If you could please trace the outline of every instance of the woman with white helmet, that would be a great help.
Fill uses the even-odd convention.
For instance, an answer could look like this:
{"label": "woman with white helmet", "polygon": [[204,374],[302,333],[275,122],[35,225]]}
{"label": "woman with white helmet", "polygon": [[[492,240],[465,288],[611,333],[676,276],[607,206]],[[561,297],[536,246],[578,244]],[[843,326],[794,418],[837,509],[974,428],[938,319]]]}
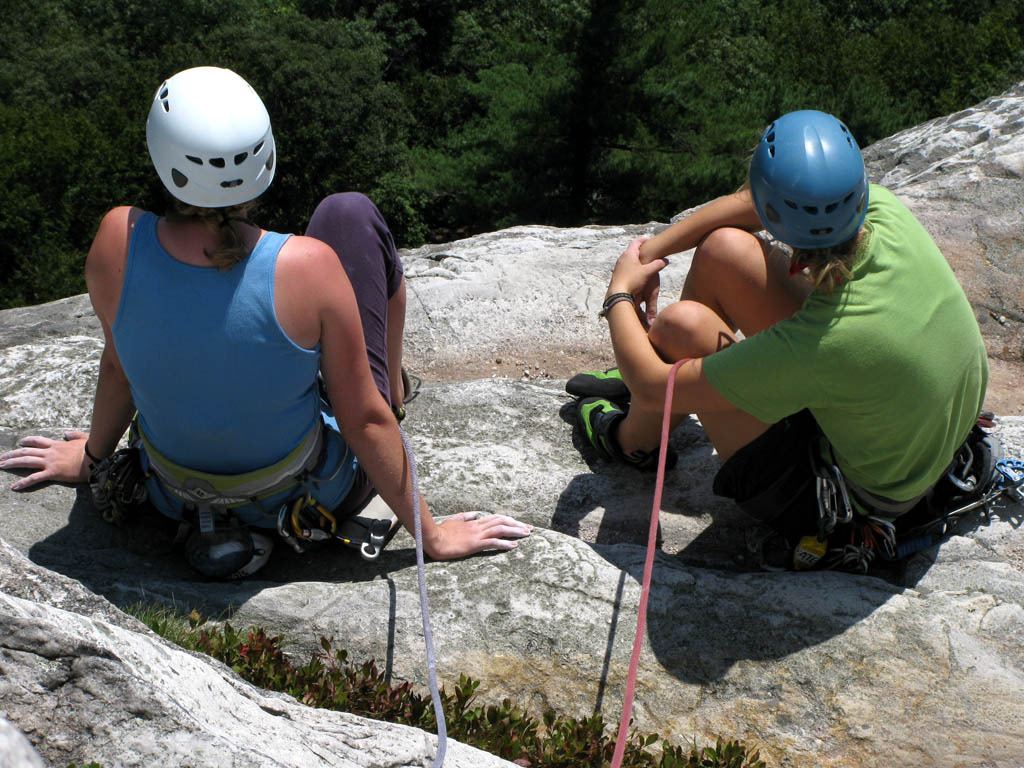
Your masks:
{"label": "woman with white helmet", "polygon": [[[812,110],[784,114],[765,130],[753,156],[745,189],[711,202],[649,240],[633,240],[615,265],[604,306],[619,369],[577,375],[566,385],[579,397],[579,426],[602,456],[646,469],[655,466],[668,373],[673,362],[689,358],[676,372],[671,426],[694,412],[724,463],[714,482],[715,493],[735,499],[750,516],[783,534],[786,566],[818,566],[826,546],[822,529],[816,495],[822,465],[832,474],[822,482],[838,492],[839,518],[847,516],[842,491],[848,491],[852,509],[890,521],[915,506],[943,474],[977,420],[987,385],[987,357],[973,311],[941,252],[907,208],[886,188],[868,183],[860,150],[846,126],[833,116]],[[659,276],[668,255],[696,248],[680,300],[657,312]]]}
{"label": "woman with white helmet", "polygon": [[[277,533],[306,539],[360,509],[376,491],[410,531],[420,515],[426,554],[438,559],[455,558],[483,550],[513,548],[530,527],[499,514],[478,519],[462,514],[436,525],[422,497],[412,504],[410,471],[396,419],[406,396],[400,371],[406,295],[402,268],[386,225],[372,202],[357,194],[332,195],[320,204],[304,237],[268,232],[248,221],[248,206],[270,186],[277,168],[276,145],[265,105],[247,82],[230,70],[201,66],[175,74],[157,89],[147,123],[147,142],[156,171],[175,200],[175,210],[162,218],[129,206],[112,209],[101,222],[86,263],[87,287],[105,336],[90,433],[69,433],[65,442],[30,436],[3,457],[4,467],[33,470],[13,486],[21,490],[43,481],[85,482],[98,464],[102,469],[134,417],[149,500],[165,515],[195,523],[188,547],[190,562],[209,576],[247,575],[265,561]],[[218,562],[216,552],[235,554]]]}

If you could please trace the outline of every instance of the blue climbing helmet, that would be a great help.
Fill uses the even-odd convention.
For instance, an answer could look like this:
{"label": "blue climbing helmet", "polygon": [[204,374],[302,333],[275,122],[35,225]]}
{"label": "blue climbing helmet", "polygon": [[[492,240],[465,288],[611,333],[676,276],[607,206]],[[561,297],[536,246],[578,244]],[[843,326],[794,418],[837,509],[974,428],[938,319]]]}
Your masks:
{"label": "blue climbing helmet", "polygon": [[767,127],[755,151],[749,170],[749,180],[754,203],[760,219],[770,234],[783,243],[799,249],[825,248],[841,244],[856,234],[865,217],[868,203],[868,182],[861,152],[849,129],[833,115],[814,110],[802,110],[785,114]]}

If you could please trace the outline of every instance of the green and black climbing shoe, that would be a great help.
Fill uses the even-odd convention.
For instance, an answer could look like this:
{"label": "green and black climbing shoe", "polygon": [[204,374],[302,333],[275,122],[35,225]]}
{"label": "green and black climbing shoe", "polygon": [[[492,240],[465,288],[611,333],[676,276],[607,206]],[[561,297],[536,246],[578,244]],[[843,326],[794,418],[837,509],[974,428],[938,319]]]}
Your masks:
{"label": "green and black climbing shoe", "polygon": [[[602,398],[590,397],[579,400],[577,418],[579,426],[590,443],[602,458],[623,463],[641,470],[656,470],[658,465],[658,451],[644,452],[639,451],[628,454],[624,453],[618,442],[617,435],[618,425],[626,414],[624,410],[609,400]],[[666,457],[666,470],[673,469],[677,460],[676,451],[669,445]]]}
{"label": "green and black climbing shoe", "polygon": [[575,397],[600,397],[618,403],[629,403],[632,395],[622,378],[618,367],[602,371],[594,371],[579,373],[568,380],[565,388],[567,393]]}

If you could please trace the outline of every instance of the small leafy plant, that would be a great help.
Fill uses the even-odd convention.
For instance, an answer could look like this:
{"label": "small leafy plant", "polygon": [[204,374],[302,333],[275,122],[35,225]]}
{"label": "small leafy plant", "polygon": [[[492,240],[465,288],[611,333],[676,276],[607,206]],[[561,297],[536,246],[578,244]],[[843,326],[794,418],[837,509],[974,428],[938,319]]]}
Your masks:
{"label": "small leafy plant", "polygon": [[[332,640],[321,638],[319,650],[304,664],[296,665],[284,651],[282,637],[268,635],[262,627],[238,631],[228,622],[211,626],[194,610],[185,621],[169,609],[135,606],[128,609],[157,633],[186,648],[203,652],[229,665],[238,675],[262,688],[287,693],[305,704],[413,726],[429,731],[436,730],[436,718],[430,698],[414,691],[411,681],[391,686],[372,660],[359,665],[349,663],[346,650],[334,648]],[[507,699],[496,705],[478,705],[474,702],[479,683],[461,674],[451,693],[444,689],[440,693],[449,736],[527,768],[601,768],[610,764],[616,744],[601,714],[578,718],[560,716],[548,710],[539,721]],[[659,755],[647,749],[661,740],[657,735],[641,735],[633,730],[624,751],[623,768],[767,768],[757,752],[736,741],[720,740],[713,746],[673,746],[663,739]]]}

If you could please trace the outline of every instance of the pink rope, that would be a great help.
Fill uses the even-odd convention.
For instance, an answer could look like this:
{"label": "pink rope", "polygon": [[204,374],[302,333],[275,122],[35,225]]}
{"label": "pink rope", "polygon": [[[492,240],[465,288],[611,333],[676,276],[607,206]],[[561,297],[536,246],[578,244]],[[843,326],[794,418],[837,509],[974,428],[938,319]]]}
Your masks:
{"label": "pink rope", "polygon": [[635,638],[629,668],[622,716],[619,727],[611,768],[620,768],[622,763],[627,742],[640,655],[646,626],[646,617],[657,535],[659,514],[664,484],[672,400],[676,375],[680,366],[692,359],[686,358],[675,363],[670,370],[667,383],[654,498],[647,547]]}

